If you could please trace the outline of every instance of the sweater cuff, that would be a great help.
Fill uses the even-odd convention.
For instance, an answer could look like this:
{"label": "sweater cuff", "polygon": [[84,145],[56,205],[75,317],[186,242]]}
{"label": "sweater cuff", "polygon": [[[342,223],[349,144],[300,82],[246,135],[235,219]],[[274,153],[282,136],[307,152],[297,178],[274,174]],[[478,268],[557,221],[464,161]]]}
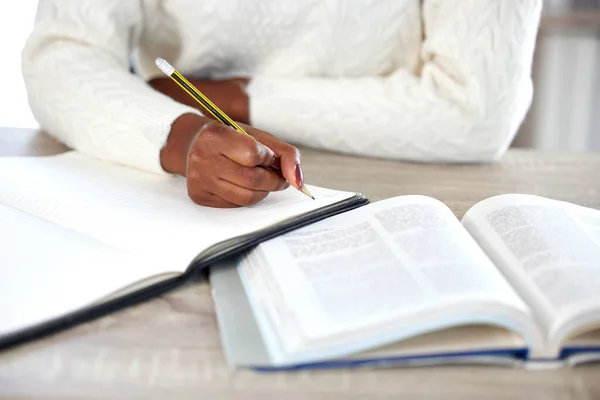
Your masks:
{"label": "sweater cuff", "polygon": [[148,106],[141,105],[141,112],[139,116],[134,122],[134,129],[140,133],[138,144],[133,143],[129,150],[133,150],[130,166],[158,174],[171,175],[163,169],[160,159],[160,153],[165,145],[173,124],[181,115],[188,114],[203,115],[199,110],[177,102],[169,98]]}

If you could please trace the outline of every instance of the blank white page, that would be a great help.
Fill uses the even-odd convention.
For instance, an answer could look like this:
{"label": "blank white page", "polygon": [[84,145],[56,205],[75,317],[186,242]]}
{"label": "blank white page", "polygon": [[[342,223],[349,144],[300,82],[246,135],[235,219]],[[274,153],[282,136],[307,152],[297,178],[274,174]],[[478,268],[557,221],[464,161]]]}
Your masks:
{"label": "blank white page", "polygon": [[141,280],[169,272],[167,262],[156,258],[140,257],[95,240],[6,206],[0,204],[0,221],[2,221],[0,232],[0,293],[2,297],[0,304],[0,336],[52,319],[87,306],[124,287]]}
{"label": "blank white page", "polygon": [[208,247],[225,239],[255,231],[294,216],[352,197],[354,193],[334,191],[315,187],[309,187],[318,200],[313,200],[291,187],[283,192],[271,193],[265,200],[253,206],[235,209],[221,209],[199,206],[188,198],[184,177],[148,173],[100,161],[75,152],[55,156],[24,158],[0,158],[0,202],[56,223],[122,249],[150,254],[170,254],[172,262],[182,271],[196,255]]}

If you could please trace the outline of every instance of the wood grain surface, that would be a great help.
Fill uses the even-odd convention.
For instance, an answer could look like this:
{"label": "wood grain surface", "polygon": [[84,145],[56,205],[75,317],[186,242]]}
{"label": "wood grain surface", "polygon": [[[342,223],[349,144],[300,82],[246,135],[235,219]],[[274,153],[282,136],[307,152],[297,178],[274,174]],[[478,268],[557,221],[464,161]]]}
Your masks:
{"label": "wood grain surface", "polygon": [[[590,364],[569,369],[534,371],[515,370],[499,367],[433,367],[382,369],[342,370],[261,374],[228,370],[222,353],[210,290],[206,282],[197,280],[163,296],[45,338],[0,353],[0,396],[4,398],[50,399],[59,398],[131,398],[300,399],[417,398],[440,399],[600,399],[600,364]],[[600,153],[567,154],[538,152],[529,150],[510,150],[499,163],[484,165],[425,165],[359,158],[303,148],[302,157],[307,182],[338,189],[360,191],[373,201],[404,194],[421,194],[433,196],[448,204],[458,217],[479,200],[502,193],[528,193],[546,196],[600,209]],[[0,128],[0,156],[40,156],[58,153],[67,149],[41,132]]]}

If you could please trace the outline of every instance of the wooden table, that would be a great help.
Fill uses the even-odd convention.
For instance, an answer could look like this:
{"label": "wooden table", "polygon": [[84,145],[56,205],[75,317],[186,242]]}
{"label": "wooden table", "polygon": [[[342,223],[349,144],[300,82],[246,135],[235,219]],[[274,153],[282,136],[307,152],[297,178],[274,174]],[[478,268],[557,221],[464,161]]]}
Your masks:
{"label": "wooden table", "polygon": [[[600,365],[592,364],[564,370],[524,371],[495,367],[432,367],[377,370],[340,370],[290,373],[258,374],[247,372],[235,373],[227,370],[221,348],[209,286],[203,282],[194,282],[169,294],[46,338],[0,353],[0,396],[24,398],[106,397],[213,398],[224,399],[236,397],[247,399],[348,398],[421,397],[437,399],[502,398],[600,399]],[[600,209],[600,154],[553,154],[524,150],[510,150],[500,163],[488,165],[424,165],[349,157],[305,149],[302,153],[306,179],[313,184],[345,190],[361,191],[373,201],[401,194],[422,194],[434,196],[449,205],[459,218],[477,201],[496,194],[522,192],[552,197]],[[66,149],[41,132],[0,128],[0,156],[54,154]]]}

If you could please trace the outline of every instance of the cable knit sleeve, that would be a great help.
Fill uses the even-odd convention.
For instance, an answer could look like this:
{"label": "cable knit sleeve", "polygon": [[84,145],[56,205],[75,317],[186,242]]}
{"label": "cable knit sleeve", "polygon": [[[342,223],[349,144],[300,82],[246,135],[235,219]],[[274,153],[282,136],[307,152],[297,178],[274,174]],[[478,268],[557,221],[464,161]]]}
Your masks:
{"label": "cable knit sleeve", "polygon": [[422,14],[424,38],[420,52],[421,66],[417,72],[400,69],[385,77],[333,78],[312,77],[288,79],[284,77],[256,76],[248,88],[251,101],[251,123],[293,143],[364,155],[418,161],[465,162],[491,161],[501,156],[510,144],[531,104],[532,94],[531,67],[542,4],[541,0],[422,0]]}
{"label": "cable knit sleeve", "polygon": [[160,164],[159,153],[168,135],[172,122],[183,113],[198,111],[178,103],[152,89],[140,78],[130,73],[129,66],[130,54],[142,28],[141,1],[105,0],[40,0],[34,29],[23,50],[22,67],[31,109],[42,128],[72,148],[101,159],[157,173],[165,173]]}

